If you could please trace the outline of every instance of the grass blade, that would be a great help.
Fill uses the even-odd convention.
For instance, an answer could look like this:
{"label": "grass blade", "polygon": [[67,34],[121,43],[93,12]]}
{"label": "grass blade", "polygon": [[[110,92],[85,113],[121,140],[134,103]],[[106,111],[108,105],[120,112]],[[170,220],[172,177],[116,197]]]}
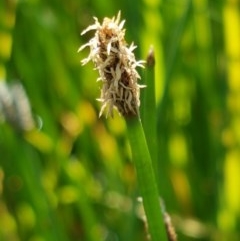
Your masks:
{"label": "grass blade", "polygon": [[157,155],[157,127],[156,106],[155,85],[155,59],[153,47],[151,47],[148,54],[147,59],[145,75],[145,82],[147,86],[147,87],[143,92],[143,101],[142,118],[142,122],[145,134],[146,139],[151,157],[153,163],[152,163],[154,171],[156,176],[158,175],[158,167],[157,163],[158,159]]}

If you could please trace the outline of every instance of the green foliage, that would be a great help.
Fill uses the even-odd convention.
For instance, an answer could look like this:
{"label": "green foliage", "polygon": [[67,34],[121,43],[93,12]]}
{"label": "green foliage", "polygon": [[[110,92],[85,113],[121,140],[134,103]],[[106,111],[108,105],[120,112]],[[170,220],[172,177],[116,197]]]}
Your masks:
{"label": "green foliage", "polygon": [[[97,118],[100,106],[95,99],[99,97],[99,85],[96,81],[97,73],[90,64],[83,68],[79,61],[87,56],[87,51],[77,52],[79,46],[88,41],[92,32],[80,37],[80,32],[94,22],[92,16],[97,16],[101,22],[104,16],[113,17],[120,9],[125,23],[127,42],[133,41],[138,46],[136,50],[137,60],[146,58],[150,45],[154,46],[156,62],[155,67],[155,101],[147,94],[148,88],[142,89],[144,98],[150,98],[151,103],[142,101],[142,120],[151,155],[158,158],[153,158],[157,184],[167,210],[171,215],[179,240],[239,240],[240,215],[240,148],[240,76],[239,72],[240,58],[239,40],[240,13],[237,1],[213,1],[201,0],[169,1],[145,0],[139,1],[55,0],[41,1],[25,0],[13,1],[5,0],[0,2],[0,86],[7,86],[13,81],[19,80],[26,91],[36,124],[36,129],[28,131],[22,128],[17,122],[24,119],[26,113],[21,108],[16,111],[18,98],[1,87],[0,96],[0,240],[59,241],[84,240],[88,241],[145,240],[147,235],[142,219],[141,204],[137,200],[141,190],[136,179],[135,168],[131,158],[124,119],[116,113],[114,119]],[[15,110],[14,121],[10,121],[4,106],[11,107]],[[148,84],[144,76],[154,74],[141,70],[141,84]],[[154,124],[148,125],[148,115],[151,123],[157,122],[157,130],[152,139],[150,134],[155,128]],[[155,105],[157,115],[154,121]],[[8,95],[15,105],[11,105]]]}

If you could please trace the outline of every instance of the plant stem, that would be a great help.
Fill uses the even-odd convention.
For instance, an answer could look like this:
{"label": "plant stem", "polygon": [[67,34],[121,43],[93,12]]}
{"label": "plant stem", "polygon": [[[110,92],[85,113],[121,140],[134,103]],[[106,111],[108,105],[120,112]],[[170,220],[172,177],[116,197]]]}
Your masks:
{"label": "plant stem", "polygon": [[155,85],[155,59],[153,47],[151,47],[148,54],[147,58],[145,74],[145,82],[147,86],[147,87],[143,92],[143,108],[141,114],[142,112],[142,122],[145,134],[145,135],[149,150],[152,161],[153,168],[155,173],[155,176],[158,176],[158,167],[157,138],[157,125],[156,108]]}
{"label": "plant stem", "polygon": [[132,153],[132,157],[135,164],[140,192],[142,196],[144,209],[147,219],[149,232],[151,236],[151,241],[167,241],[167,238],[164,224],[163,217],[160,207],[160,203],[159,196],[151,159],[147,144],[141,122],[138,117],[132,117],[130,118],[126,118],[126,120],[128,131],[128,135],[131,147]]}

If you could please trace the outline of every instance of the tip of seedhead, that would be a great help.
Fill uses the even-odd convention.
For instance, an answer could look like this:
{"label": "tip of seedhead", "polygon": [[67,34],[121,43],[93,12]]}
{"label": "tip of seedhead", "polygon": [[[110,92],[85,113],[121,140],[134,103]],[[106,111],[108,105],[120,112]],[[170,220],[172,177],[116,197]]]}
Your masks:
{"label": "tip of seedhead", "polygon": [[147,66],[150,67],[154,67],[155,63],[155,55],[153,46],[151,46],[148,53],[147,57],[147,61],[145,62],[147,62]]}

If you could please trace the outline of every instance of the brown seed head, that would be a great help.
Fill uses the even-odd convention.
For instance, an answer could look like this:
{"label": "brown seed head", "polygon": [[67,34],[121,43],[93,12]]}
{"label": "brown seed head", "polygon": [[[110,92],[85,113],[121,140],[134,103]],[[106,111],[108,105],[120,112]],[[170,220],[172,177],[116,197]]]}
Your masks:
{"label": "brown seed head", "polygon": [[88,57],[82,61],[83,66],[91,60],[93,61],[100,76],[99,80],[102,81],[101,97],[98,100],[103,104],[99,115],[101,116],[105,108],[107,108],[107,116],[109,115],[113,116],[113,110],[114,106],[123,116],[139,115],[139,108],[140,104],[139,97],[140,94],[139,89],[145,86],[138,85],[137,80],[141,78],[136,70],[137,66],[143,67],[143,61],[136,61],[133,52],[133,50],[137,47],[132,44],[128,47],[124,39],[125,33],[125,28],[123,30],[124,20],[120,22],[120,11],[116,18],[114,16],[112,19],[104,18],[102,24],[99,23],[97,18],[94,18],[96,22],[81,33],[84,34],[91,30],[96,30],[95,35],[88,43],[79,48],[79,52],[88,45],[90,48],[90,53]]}

